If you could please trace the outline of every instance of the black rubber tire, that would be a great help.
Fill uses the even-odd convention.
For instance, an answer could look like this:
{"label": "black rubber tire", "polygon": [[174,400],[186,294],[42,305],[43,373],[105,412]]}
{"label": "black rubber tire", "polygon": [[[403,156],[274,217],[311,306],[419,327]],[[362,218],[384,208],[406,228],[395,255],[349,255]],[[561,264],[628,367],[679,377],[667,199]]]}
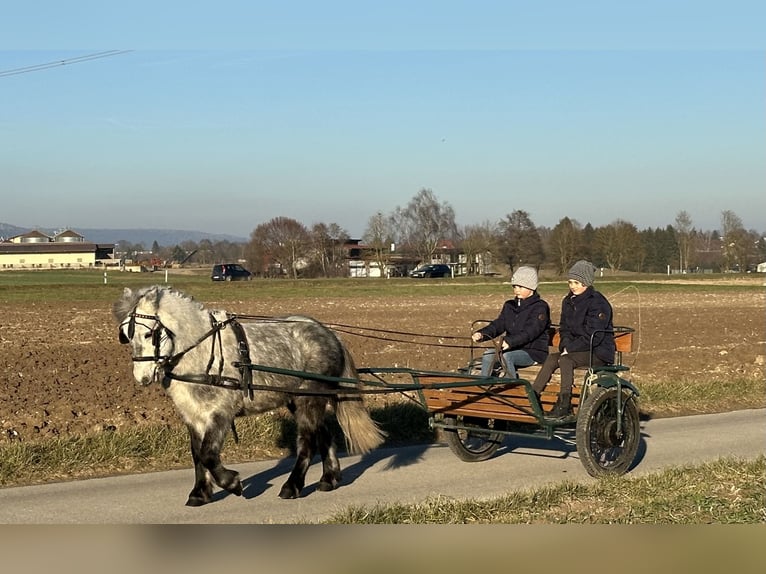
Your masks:
{"label": "black rubber tire", "polygon": [[504,435],[487,428],[476,422],[467,421],[461,416],[445,416],[445,423],[472,427],[471,430],[443,428],[445,440],[450,448],[457,457],[466,462],[478,462],[486,460],[494,455],[504,440]]}
{"label": "black rubber tire", "polygon": [[576,446],[581,462],[589,474],[594,477],[612,474],[621,476],[629,469],[636,457],[640,440],[640,424],[638,407],[634,396],[627,391],[623,391],[622,433],[617,435],[617,406],[618,390],[614,387],[607,388],[594,387],[578,412],[576,428]]}

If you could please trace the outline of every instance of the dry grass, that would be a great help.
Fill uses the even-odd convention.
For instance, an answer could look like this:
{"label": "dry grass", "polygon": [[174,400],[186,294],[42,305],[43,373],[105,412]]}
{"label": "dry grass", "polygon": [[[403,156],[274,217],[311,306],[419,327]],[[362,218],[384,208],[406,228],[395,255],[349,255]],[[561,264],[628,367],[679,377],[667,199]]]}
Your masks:
{"label": "dry grass", "polygon": [[486,501],[458,501],[433,497],[420,504],[348,508],[334,516],[328,523],[356,524],[756,524],[766,522],[766,459],[762,456],[755,460],[722,459],[708,464],[672,468],[659,473],[636,478],[627,476],[604,478],[588,484],[565,483],[524,492],[516,492],[500,498]]}

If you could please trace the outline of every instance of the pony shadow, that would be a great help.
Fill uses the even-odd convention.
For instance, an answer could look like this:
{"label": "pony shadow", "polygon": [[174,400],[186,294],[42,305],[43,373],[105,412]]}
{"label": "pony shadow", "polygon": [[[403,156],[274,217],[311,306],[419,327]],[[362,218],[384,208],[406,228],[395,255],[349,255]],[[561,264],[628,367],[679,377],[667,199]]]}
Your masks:
{"label": "pony shadow", "polygon": [[[408,447],[404,449],[378,449],[361,456],[359,460],[347,466],[343,466],[343,461],[348,460],[350,456],[340,457],[342,478],[336,489],[341,489],[354,483],[368,469],[386,459],[390,459],[383,469],[391,470],[415,464],[422,460],[423,454],[433,445],[423,444]],[[287,457],[277,461],[273,467],[248,477],[242,481],[244,498],[251,499],[263,494],[271,488],[275,486],[274,481],[290,473],[294,464],[294,457]],[[305,485],[300,494],[301,499],[318,491],[318,480]],[[219,491],[213,496],[213,500],[220,500],[231,494],[225,491]],[[311,463],[321,465],[320,457],[316,457]]]}

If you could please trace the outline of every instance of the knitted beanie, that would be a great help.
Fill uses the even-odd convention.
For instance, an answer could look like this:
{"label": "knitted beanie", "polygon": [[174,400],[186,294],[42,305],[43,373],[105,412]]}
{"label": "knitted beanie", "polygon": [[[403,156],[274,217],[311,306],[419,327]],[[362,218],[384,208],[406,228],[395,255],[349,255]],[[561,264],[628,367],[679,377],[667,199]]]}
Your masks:
{"label": "knitted beanie", "polygon": [[510,284],[525,287],[533,291],[537,289],[538,285],[538,276],[536,271],[533,267],[523,266],[517,269],[512,276]]}
{"label": "knitted beanie", "polygon": [[589,262],[585,260],[579,260],[571,267],[568,273],[568,278],[576,280],[586,286],[590,286],[593,285],[595,271],[595,267]]}

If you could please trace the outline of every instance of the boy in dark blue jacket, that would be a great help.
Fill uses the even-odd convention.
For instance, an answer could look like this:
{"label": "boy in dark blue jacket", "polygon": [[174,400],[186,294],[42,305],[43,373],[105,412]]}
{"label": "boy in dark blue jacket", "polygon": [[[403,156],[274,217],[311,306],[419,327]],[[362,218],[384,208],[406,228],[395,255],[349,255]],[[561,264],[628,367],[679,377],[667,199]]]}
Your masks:
{"label": "boy in dark blue jacket", "polygon": [[[503,334],[502,355],[507,378],[517,378],[517,367],[525,367],[545,361],[548,354],[548,332],[550,325],[550,311],[548,303],[537,294],[538,276],[535,268],[524,266],[517,269],[511,279],[515,298],[505,302],[498,317],[487,325],[472,334],[472,339],[476,342],[493,339]],[[488,349],[482,357],[482,376],[489,376],[496,361],[496,350]]]}
{"label": "boy in dark blue jacket", "polygon": [[571,412],[571,396],[574,379],[574,368],[584,366],[601,366],[613,363],[616,349],[613,332],[612,307],[606,298],[593,288],[595,269],[589,261],[579,260],[570,268],[568,275],[568,284],[570,292],[563,298],[559,330],[560,334],[559,353],[550,353],[533,383],[533,389],[539,396],[549,381],[553,372],[557,369],[561,368],[561,390],[550,416],[556,418],[568,416]]}

